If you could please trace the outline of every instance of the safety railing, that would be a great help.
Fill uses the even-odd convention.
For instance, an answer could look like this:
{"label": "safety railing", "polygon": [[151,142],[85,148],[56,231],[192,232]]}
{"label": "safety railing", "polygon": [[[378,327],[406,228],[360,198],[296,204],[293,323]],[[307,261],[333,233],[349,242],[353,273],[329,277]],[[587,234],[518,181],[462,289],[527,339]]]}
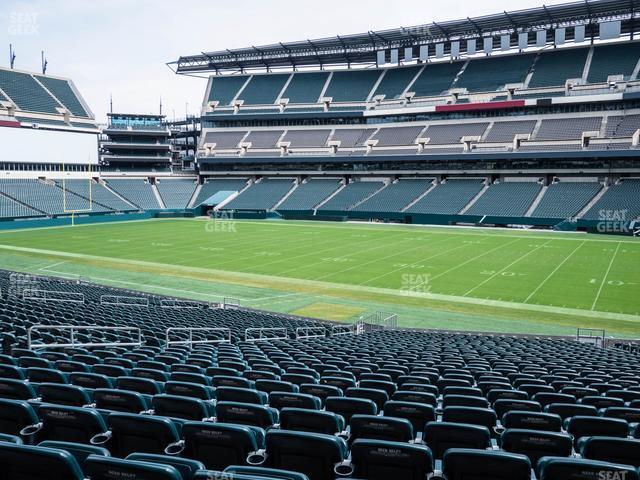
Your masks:
{"label": "safety railing", "polygon": [[25,289],[22,293],[23,300],[51,302],[68,302],[85,304],[85,298],[84,294],[77,292],[56,291],[40,289]]}
{"label": "safety railing", "polygon": [[[34,348],[58,348],[91,347],[133,346],[141,346],[143,343],[141,330],[137,327],[120,327],[98,326],[55,325],[33,325],[27,331],[27,344],[29,349]],[[76,334],[79,331],[98,331],[103,332],[107,331],[114,332],[136,332],[138,340],[129,342],[76,342]],[[34,343],[32,338],[33,332],[39,330],[70,330],[70,339],[69,343]]]}
{"label": "safety railing", "polygon": [[331,336],[346,335],[352,335],[357,333],[357,324],[350,324],[348,325],[336,325],[332,326],[331,331]]}
{"label": "safety railing", "polygon": [[[268,327],[260,328],[255,327],[253,328],[247,328],[245,331],[245,341],[250,342],[260,341],[267,340],[281,340],[288,339],[288,333],[286,327],[276,327],[266,328]],[[253,335],[257,333],[257,337]]]}
{"label": "safety railing", "polygon": [[160,301],[160,308],[177,309],[198,309],[203,308],[203,304],[200,302],[188,300],[164,299]]}
{"label": "safety railing", "polygon": [[[165,337],[167,346],[174,345],[189,345],[190,347],[197,344],[231,343],[231,331],[229,328],[187,327],[172,327],[166,329],[166,335]],[[193,332],[206,332],[211,333],[218,332],[222,333],[224,338],[206,339],[193,339]],[[171,334],[176,332],[188,332],[189,339],[171,340]]]}
{"label": "safety railing", "polygon": [[145,307],[149,307],[149,298],[147,297],[130,296],[118,295],[102,295],[100,298],[100,304],[105,305],[124,306]]}
{"label": "safety railing", "polygon": [[221,306],[224,309],[232,308],[232,309],[241,307],[240,300],[236,298],[226,297],[224,297]]}
{"label": "safety railing", "polygon": [[583,328],[577,328],[576,340],[581,343],[587,343],[595,345],[600,347],[604,347],[605,343],[606,331],[601,329]]}
{"label": "safety railing", "polygon": [[300,327],[296,328],[295,333],[296,339],[303,339],[325,337],[328,330],[324,327],[312,326],[307,327]]}

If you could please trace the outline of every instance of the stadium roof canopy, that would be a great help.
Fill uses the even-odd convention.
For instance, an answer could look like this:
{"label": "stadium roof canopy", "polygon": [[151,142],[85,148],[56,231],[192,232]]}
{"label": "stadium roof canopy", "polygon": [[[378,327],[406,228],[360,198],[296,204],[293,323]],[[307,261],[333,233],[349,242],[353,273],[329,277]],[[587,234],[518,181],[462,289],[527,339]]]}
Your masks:
{"label": "stadium roof canopy", "polygon": [[635,0],[585,0],[576,2],[547,6],[464,19],[408,27],[325,38],[202,53],[197,55],[183,56],[168,64],[178,73],[214,72],[220,74],[240,73],[253,70],[271,71],[277,69],[322,68],[335,65],[348,67],[376,65],[378,51],[416,47],[458,40],[498,36],[585,25],[588,37],[597,36],[597,23],[617,20],[621,21],[621,34],[634,34],[638,27],[636,20],[640,13],[640,3]]}

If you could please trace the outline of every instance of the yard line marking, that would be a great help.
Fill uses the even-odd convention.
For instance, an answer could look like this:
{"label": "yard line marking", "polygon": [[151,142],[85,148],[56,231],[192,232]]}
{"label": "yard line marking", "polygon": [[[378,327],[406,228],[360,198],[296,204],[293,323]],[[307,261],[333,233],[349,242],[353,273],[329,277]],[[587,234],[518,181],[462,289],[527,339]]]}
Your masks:
{"label": "yard line marking", "polygon": [[[418,260],[418,262],[425,262],[432,259],[444,254],[449,253],[455,250],[470,246],[467,244],[463,244],[458,246],[438,253],[422,259]],[[391,274],[403,269],[407,267],[399,267],[383,274],[379,275],[359,284],[360,285],[365,285],[373,281]],[[449,240],[449,238],[445,238],[443,241]],[[401,253],[406,253],[405,251]]]}
{"label": "yard line marking", "polygon": [[591,308],[592,312],[594,310],[596,305],[604,286],[611,269],[616,256],[620,247],[621,243],[622,242],[619,242],[612,256],[607,270],[604,276],[598,291]]}
{"label": "yard line marking", "polygon": [[481,257],[500,249],[512,244],[523,239],[519,238],[505,244],[502,244],[488,251],[482,253],[456,266],[452,267],[437,275],[430,277],[429,281],[433,280],[449,273],[452,271],[457,269]]}
{"label": "yard line marking", "polygon": [[475,290],[488,282],[520,261],[541,248],[542,248],[552,241],[548,239],[548,241],[524,254],[517,259],[512,262],[508,265],[499,270],[477,285],[465,293],[463,296],[467,296],[468,295]]}
{"label": "yard line marking", "polygon": [[544,285],[578,250],[586,244],[586,241],[584,241],[579,245],[559,264],[557,266],[536,288],[522,303],[527,303]]}
{"label": "yard line marking", "polygon": [[48,270],[55,267],[56,267],[65,263],[67,263],[67,261],[61,261],[59,262],[58,262],[41,267],[37,270],[42,271]]}

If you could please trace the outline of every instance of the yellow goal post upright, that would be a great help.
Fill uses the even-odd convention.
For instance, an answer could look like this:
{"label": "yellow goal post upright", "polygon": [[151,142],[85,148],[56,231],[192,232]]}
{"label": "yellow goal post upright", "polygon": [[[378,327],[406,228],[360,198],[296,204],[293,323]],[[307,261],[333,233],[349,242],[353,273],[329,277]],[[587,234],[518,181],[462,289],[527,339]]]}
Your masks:
{"label": "yellow goal post upright", "polygon": [[66,172],[65,165],[63,162],[61,166],[62,178],[63,204],[63,213],[67,214],[71,213],[71,225],[75,227],[75,215],[78,213],[87,213],[93,211],[92,181],[91,172],[91,163],[88,164],[88,208],[84,209],[72,208],[68,208],[67,196],[66,179]]}

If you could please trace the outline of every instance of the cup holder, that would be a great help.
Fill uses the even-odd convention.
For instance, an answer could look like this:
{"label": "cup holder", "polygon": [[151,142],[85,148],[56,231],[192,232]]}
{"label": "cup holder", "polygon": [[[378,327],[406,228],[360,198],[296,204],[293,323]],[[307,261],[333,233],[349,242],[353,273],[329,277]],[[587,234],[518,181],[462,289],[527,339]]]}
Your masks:
{"label": "cup holder", "polygon": [[265,450],[260,450],[249,453],[246,459],[247,464],[254,466],[258,466],[263,464],[266,460],[267,456]]}
{"label": "cup holder", "polygon": [[165,449],[164,452],[166,455],[175,456],[179,455],[183,452],[185,448],[185,444],[184,440],[182,440],[177,442],[169,444]]}
{"label": "cup holder", "polygon": [[334,473],[339,476],[342,477],[349,476],[353,474],[354,469],[353,465],[349,462],[348,461],[344,461],[340,463],[339,463],[334,466]]}
{"label": "cup holder", "polygon": [[24,437],[30,437],[38,433],[43,427],[43,423],[38,423],[36,424],[30,425],[20,430],[19,434]]}
{"label": "cup holder", "polygon": [[505,427],[501,425],[498,425],[493,428],[494,432],[498,435],[501,435],[506,429]]}
{"label": "cup holder", "polygon": [[112,436],[112,432],[108,431],[108,432],[101,433],[96,435],[90,439],[90,443],[93,445],[103,445],[107,443],[111,438]]}

